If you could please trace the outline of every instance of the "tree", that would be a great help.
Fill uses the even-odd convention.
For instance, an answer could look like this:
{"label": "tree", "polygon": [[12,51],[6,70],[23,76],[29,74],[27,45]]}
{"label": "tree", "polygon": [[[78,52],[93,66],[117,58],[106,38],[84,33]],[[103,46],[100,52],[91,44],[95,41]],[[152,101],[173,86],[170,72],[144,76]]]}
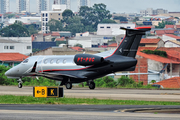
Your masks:
{"label": "tree", "polygon": [[174,24],[170,21],[166,21],[164,22],[163,20],[161,24],[159,21],[158,26],[155,26],[155,28],[164,28],[166,24],[167,25],[172,25]]}
{"label": "tree", "polygon": [[74,45],[74,47],[79,47],[83,48],[83,45],[82,45],[78,43],[79,44]]}
{"label": "tree", "polygon": [[29,37],[30,35],[28,29],[24,27],[21,25],[15,23],[13,24],[8,26],[0,30],[0,35],[4,37]]}
{"label": "tree", "polygon": [[106,5],[101,3],[102,4],[94,4],[94,6],[93,7],[83,6],[80,8],[79,15],[80,16],[82,17],[81,22],[82,22],[84,26],[92,25],[93,27],[93,28],[97,29],[97,25],[105,19],[109,19],[113,16],[111,15],[109,10],[106,10]]}
{"label": "tree", "polygon": [[67,25],[65,28],[66,31],[69,31],[73,34],[71,35],[76,35],[74,34],[84,32],[84,26],[81,22],[81,18],[78,16],[72,16],[74,17],[70,18],[66,21]]}
{"label": "tree", "polygon": [[57,20],[53,19],[49,21],[47,25],[48,27],[49,25],[49,30],[52,31],[62,31],[63,30],[63,26],[61,22]]}
{"label": "tree", "polygon": [[37,34],[38,32],[33,25],[30,25],[28,28],[30,35]]}
{"label": "tree", "polygon": [[104,19],[100,22],[103,23],[117,23],[113,20],[109,19]]}
{"label": "tree", "polygon": [[96,28],[98,24],[104,19],[109,19],[113,16],[111,15],[109,10],[106,10],[106,5],[102,3],[100,4],[94,4],[93,8],[95,17],[96,18],[95,20],[95,24],[94,24]]}
{"label": "tree", "polygon": [[67,9],[62,13],[63,19],[65,19],[70,18],[74,16],[73,12],[71,10]]}
{"label": "tree", "polygon": [[133,22],[139,21],[139,17],[135,17],[133,20]]}

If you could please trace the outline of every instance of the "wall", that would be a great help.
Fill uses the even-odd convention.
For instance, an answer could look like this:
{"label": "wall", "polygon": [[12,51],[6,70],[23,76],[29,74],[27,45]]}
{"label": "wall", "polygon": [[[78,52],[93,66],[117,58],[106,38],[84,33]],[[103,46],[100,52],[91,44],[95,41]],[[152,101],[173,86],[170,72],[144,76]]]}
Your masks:
{"label": "wall", "polygon": [[162,35],[162,40],[165,42],[169,40],[175,40],[177,39],[164,35]]}
{"label": "wall", "polygon": [[[148,72],[148,68],[147,59],[145,58],[140,58],[140,57],[136,59],[138,60],[135,71],[129,72],[132,73],[147,73]],[[148,83],[148,75],[130,75],[130,77],[131,77],[137,82],[138,82],[142,81],[144,85],[147,85]]]}
{"label": "wall", "polygon": [[131,28],[135,28],[135,24],[98,24],[97,33],[97,35],[116,35],[125,34],[125,30],[121,30],[120,27]]}
{"label": "wall", "polygon": [[168,40],[165,44],[165,47],[180,47],[180,45],[178,45],[169,41]]}
{"label": "wall", "polygon": [[[32,44],[30,43],[0,43],[0,49],[1,53],[19,53],[27,55],[31,53],[32,53]],[[13,46],[14,46],[14,49],[11,49],[7,48],[9,49],[4,49],[4,46],[10,46],[8,47]],[[27,49],[27,46],[31,46],[31,49]]]}

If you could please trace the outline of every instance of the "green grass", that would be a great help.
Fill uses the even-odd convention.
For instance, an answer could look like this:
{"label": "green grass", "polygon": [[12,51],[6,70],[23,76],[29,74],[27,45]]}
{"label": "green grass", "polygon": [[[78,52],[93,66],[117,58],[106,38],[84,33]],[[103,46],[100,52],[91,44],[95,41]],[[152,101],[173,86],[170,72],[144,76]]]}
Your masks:
{"label": "green grass", "polygon": [[53,98],[35,98],[31,96],[23,96],[5,95],[0,95],[0,104],[67,104],[82,105],[80,104],[87,105],[180,105],[180,102],[173,102],[155,101],[146,101],[128,100],[112,100],[108,99],[104,100],[95,99],[83,98],[57,98],[59,99]]}

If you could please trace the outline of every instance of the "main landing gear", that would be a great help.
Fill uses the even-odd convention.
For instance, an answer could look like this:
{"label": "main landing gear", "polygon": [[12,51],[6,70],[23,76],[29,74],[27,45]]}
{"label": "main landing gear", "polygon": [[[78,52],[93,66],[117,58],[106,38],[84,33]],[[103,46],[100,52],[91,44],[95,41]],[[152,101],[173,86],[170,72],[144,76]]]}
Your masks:
{"label": "main landing gear", "polygon": [[22,84],[23,82],[21,78],[17,81],[20,82],[18,84],[18,88],[22,88]]}
{"label": "main landing gear", "polygon": [[72,83],[71,82],[67,82],[66,85],[66,89],[72,89]]}
{"label": "main landing gear", "polygon": [[95,85],[94,81],[90,81],[89,84],[89,89],[93,90],[94,88],[95,90]]}

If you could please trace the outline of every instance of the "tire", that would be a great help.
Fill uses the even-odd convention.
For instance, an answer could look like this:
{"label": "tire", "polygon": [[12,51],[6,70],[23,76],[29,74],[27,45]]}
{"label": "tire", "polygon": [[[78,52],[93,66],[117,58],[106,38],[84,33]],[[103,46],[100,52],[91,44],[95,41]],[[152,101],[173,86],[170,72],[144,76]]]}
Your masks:
{"label": "tire", "polygon": [[22,88],[22,83],[19,83],[18,86],[18,88]]}
{"label": "tire", "polygon": [[67,84],[66,82],[66,89],[72,89],[72,83],[68,82]]}
{"label": "tire", "polygon": [[91,90],[95,89],[95,83],[94,82],[90,82],[89,85],[89,89],[91,89]]}

